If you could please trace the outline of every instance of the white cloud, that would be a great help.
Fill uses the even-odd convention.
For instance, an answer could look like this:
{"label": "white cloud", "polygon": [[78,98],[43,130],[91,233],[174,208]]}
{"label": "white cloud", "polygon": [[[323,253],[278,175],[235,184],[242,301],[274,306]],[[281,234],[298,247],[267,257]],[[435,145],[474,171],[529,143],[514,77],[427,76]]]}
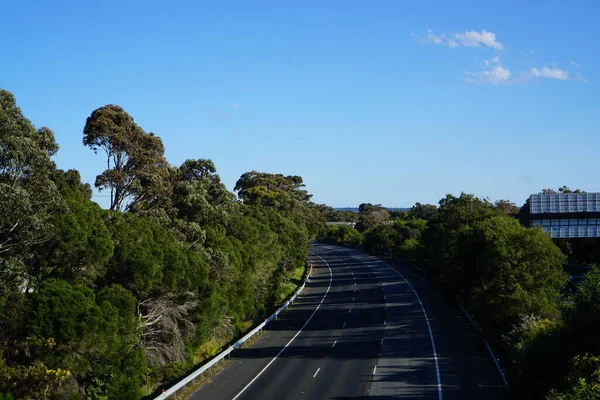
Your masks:
{"label": "white cloud", "polygon": [[498,85],[511,83],[512,72],[507,68],[506,68],[499,64],[499,59],[495,62],[492,60],[496,65],[492,66],[487,59],[484,64],[488,67],[485,70],[477,72],[467,72],[466,74],[465,81],[469,83],[484,84]]}
{"label": "white cloud", "polygon": [[576,61],[572,60],[573,61],[568,62],[572,65],[577,68],[580,68],[580,66]]}
{"label": "white cloud", "polygon": [[232,104],[232,107],[236,109],[238,109],[241,107],[237,104]]}
{"label": "white cloud", "polygon": [[495,33],[484,30],[480,32],[473,30],[465,31],[464,33],[440,34],[438,35],[434,34],[432,29],[428,29],[428,34],[427,41],[431,43],[447,46],[452,48],[459,47],[475,47],[486,46],[498,50],[503,50],[504,46],[500,42],[496,41],[496,37]]}
{"label": "white cloud", "polygon": [[438,44],[445,44],[445,41],[447,41],[446,36],[445,34],[437,35],[434,34],[432,30],[433,29],[428,29],[428,39],[431,43]]}
{"label": "white cloud", "polygon": [[493,48],[497,50],[503,50],[504,46],[500,42],[496,41],[496,37],[494,33],[483,30],[480,33],[474,30],[470,30],[465,32],[466,33],[455,34],[456,39],[462,46],[469,47],[478,47],[482,45]]}
{"label": "white cloud", "polygon": [[591,82],[580,74],[582,73],[576,72],[575,73],[575,79],[580,81],[584,83],[589,83]]}
{"label": "white cloud", "polygon": [[569,72],[555,67],[550,68],[546,67],[539,69],[534,67],[530,69],[531,74],[535,77],[544,78],[549,78],[561,80],[570,80],[571,78]]}
{"label": "white cloud", "polygon": [[529,77],[543,78],[547,78],[561,80],[573,80],[580,81],[584,83],[588,83],[590,82],[587,78],[583,77],[581,73],[577,71],[572,75],[569,71],[563,70],[554,66],[552,68],[546,67],[539,69],[534,67],[530,69]]}
{"label": "white cloud", "polygon": [[493,64],[500,64],[500,60],[499,56],[496,56],[489,60],[484,60],[483,66],[489,66]]}

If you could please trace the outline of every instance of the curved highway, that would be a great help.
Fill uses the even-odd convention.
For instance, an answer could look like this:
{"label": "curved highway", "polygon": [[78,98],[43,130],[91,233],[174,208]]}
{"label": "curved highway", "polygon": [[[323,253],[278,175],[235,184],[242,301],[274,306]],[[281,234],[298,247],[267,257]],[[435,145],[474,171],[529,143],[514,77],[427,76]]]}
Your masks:
{"label": "curved highway", "polygon": [[485,350],[457,310],[444,302],[440,294],[426,281],[420,278],[408,267],[389,265],[379,259],[354,250],[337,246],[319,244],[312,246],[309,257],[313,265],[313,273],[304,292],[293,306],[265,328],[265,334],[250,347],[235,352],[230,363],[190,398],[196,400],[311,399],[361,399],[367,397],[378,400],[397,399],[508,399],[492,363],[486,357]]}

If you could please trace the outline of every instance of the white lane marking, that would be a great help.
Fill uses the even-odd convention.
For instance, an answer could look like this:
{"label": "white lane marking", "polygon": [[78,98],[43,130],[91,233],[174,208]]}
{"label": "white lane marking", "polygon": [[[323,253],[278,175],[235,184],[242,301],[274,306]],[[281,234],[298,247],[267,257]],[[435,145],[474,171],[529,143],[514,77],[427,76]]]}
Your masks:
{"label": "white lane marking", "polygon": [[319,372],[320,370],[320,366],[316,371],[314,375],[313,374],[313,378],[315,378]]}
{"label": "white lane marking", "polygon": [[377,365],[375,365],[373,370],[373,374],[371,375],[375,375],[376,373]]}
{"label": "white lane marking", "polygon": [[352,301],[354,302],[355,300],[354,296]]}
{"label": "white lane marking", "polygon": [[253,379],[231,400],[237,400],[267,369],[285,350],[296,338],[303,330],[308,324],[317,312],[325,299],[331,287],[332,279],[332,272],[330,266],[321,256],[312,253],[321,259],[328,267],[330,276],[329,285],[325,293],[320,302],[315,309],[308,319],[300,329],[290,340],[279,352]]}
{"label": "white lane marking", "polygon": [[333,345],[331,346],[334,347],[337,342],[338,341],[334,341]]}
{"label": "white lane marking", "polygon": [[349,313],[351,313],[352,309],[349,309]]}
{"label": "white lane marking", "polygon": [[384,325],[386,325],[386,320],[384,320]]}
{"label": "white lane marking", "polygon": [[438,395],[438,399],[442,400],[443,398],[441,380],[438,358],[434,339],[431,327],[430,322],[425,309],[420,297],[410,282],[397,270],[386,263],[379,260],[377,260],[398,274],[408,285],[415,295],[419,303],[421,308],[424,315],[430,338],[435,366],[436,372]]}
{"label": "white lane marking", "polygon": [[384,340],[382,337],[381,341],[381,345],[383,345]]}
{"label": "white lane marking", "polygon": [[345,321],[342,327],[343,329],[344,327],[345,329],[346,323]]}

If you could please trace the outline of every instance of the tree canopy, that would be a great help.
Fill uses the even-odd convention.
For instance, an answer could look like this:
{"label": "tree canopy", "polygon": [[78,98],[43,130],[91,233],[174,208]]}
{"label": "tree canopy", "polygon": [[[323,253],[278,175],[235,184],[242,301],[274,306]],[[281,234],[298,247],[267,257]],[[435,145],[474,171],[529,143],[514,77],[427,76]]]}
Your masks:
{"label": "tree canopy", "polygon": [[111,198],[110,210],[120,211],[134,206],[143,209],[149,208],[158,200],[167,196],[169,192],[167,163],[164,157],[164,147],[160,138],[151,133],[147,133],[135,123],[133,118],[124,110],[116,105],[107,105],[94,110],[87,119],[84,129],[83,143],[95,152],[101,150],[107,155],[107,169],[96,177],[95,186],[100,189],[109,189]]}
{"label": "tree canopy", "polygon": [[[223,185],[212,160],[203,158],[187,159],[178,168],[168,164],[160,137],[146,132],[118,105],[107,105],[94,110],[87,119],[83,135],[83,144],[106,157],[106,169],[98,174],[94,186],[110,193],[110,209],[104,210],[92,201],[92,189],[75,170],[58,171],[51,158],[59,149],[49,128],[36,129],[22,114],[11,93],[0,90],[0,396],[21,399],[89,398],[94,399],[139,399],[162,383],[181,376],[262,318],[296,288],[289,282],[305,264],[310,239],[324,230],[324,220],[305,189],[301,176],[249,172],[238,180],[243,203]],[[263,190],[268,194],[263,199],[258,193]]]}

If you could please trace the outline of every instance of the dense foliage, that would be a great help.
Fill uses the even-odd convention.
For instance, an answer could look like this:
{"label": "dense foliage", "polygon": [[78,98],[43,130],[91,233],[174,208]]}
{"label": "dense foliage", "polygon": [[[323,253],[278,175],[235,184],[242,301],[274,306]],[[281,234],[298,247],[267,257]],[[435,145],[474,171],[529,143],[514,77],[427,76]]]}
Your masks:
{"label": "dense foliage", "polygon": [[305,262],[309,241],[326,232],[322,214],[304,190],[301,177],[253,172],[242,175],[237,186],[240,200],[222,184],[212,161],[205,159],[187,160],[178,168],[166,162],[160,137],[144,131],[122,108],[111,104],[93,111],[85,124],[83,144],[106,154],[108,167],[97,176],[94,186],[110,192],[110,210],[104,210],[91,200],[91,186],[82,182],[78,171],[58,171],[51,158],[59,149],[49,128],[36,129],[23,115],[10,92],[0,91],[0,398],[29,399],[138,399],[161,384],[186,372],[193,365],[210,356],[268,312],[288,294],[290,283]]}
{"label": "dense foliage", "polygon": [[[418,264],[443,291],[457,298],[470,310],[487,337],[497,345],[517,396],[524,399],[579,400],[600,398],[600,268],[590,271],[574,296],[569,297],[566,287],[567,274],[563,270],[568,258],[571,262],[595,262],[599,248],[597,239],[553,241],[539,229],[532,229],[519,222],[527,215],[527,203],[520,209],[510,202],[502,200],[493,203],[465,193],[457,197],[449,195],[439,201],[439,207],[417,204],[408,211],[397,212],[385,218],[380,207],[367,204],[360,206],[358,230],[348,226],[330,226],[324,241],[362,248],[374,254],[387,254]],[[559,192],[570,192],[566,186]]]}

